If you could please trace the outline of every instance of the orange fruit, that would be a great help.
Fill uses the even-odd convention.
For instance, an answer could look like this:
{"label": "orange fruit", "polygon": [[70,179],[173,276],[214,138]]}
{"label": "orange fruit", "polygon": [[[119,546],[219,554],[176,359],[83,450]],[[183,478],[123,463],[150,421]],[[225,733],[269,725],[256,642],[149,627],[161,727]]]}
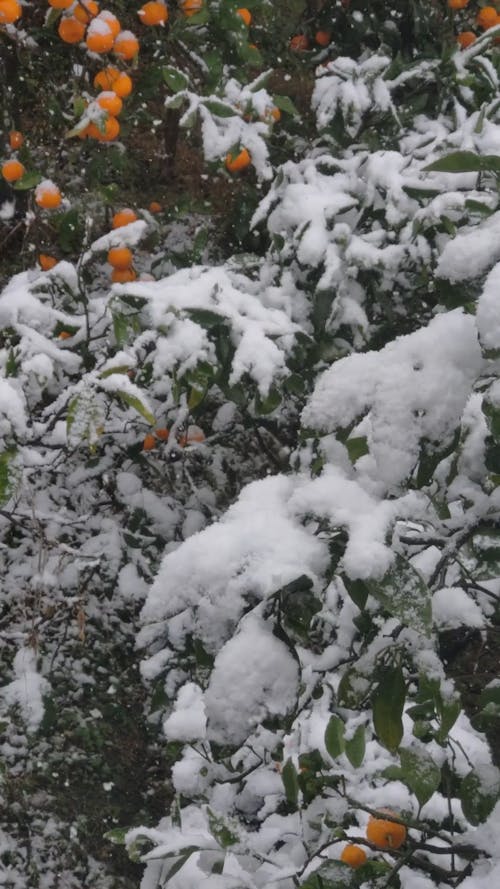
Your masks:
{"label": "orange fruit", "polygon": [[68,8],[73,5],[74,0],[48,0],[49,4],[52,8],[59,9],[63,10]]}
{"label": "orange fruit", "polygon": [[238,15],[242,18],[246,26],[250,26],[252,20],[252,16],[250,11],[246,8],[240,8],[236,10]]}
{"label": "orange fruit", "polygon": [[112,283],[127,283],[136,280],[137,274],[133,268],[129,267],[124,269],[114,268],[111,277]]}
{"label": "orange fruit", "polygon": [[178,441],[180,446],[184,448],[187,444],[196,443],[200,443],[205,441],[206,437],[200,426],[194,425],[189,425],[185,433],[179,437]]}
{"label": "orange fruit", "polygon": [[87,48],[91,51],[100,54],[108,52],[112,49],[115,41],[114,35],[108,25],[102,20],[95,19],[90,25],[87,33],[86,42]]}
{"label": "orange fruit", "polygon": [[25,174],[25,167],[20,161],[13,159],[8,161],[7,161],[2,165],[1,172],[4,179],[9,182],[14,182],[20,179]]}
{"label": "orange fruit", "polygon": [[367,856],[364,850],[360,847],[354,844],[350,844],[345,846],[341,854],[340,859],[342,861],[355,869],[360,868],[367,860]]}
{"label": "orange fruit", "polygon": [[318,30],[315,35],[315,42],[322,47],[326,47],[331,41],[331,33],[327,31]]}
{"label": "orange fruit", "polygon": [[62,201],[61,193],[57,185],[55,185],[51,180],[44,180],[35,188],[35,201],[40,208],[47,209],[55,209],[59,207]]}
{"label": "orange fruit", "polygon": [[162,208],[161,204],[155,201],[152,201],[149,206],[149,210],[151,213],[156,214],[161,212]]}
{"label": "orange fruit", "polygon": [[143,450],[148,451],[153,449],[156,445],[156,440],[154,435],[148,433],[145,437],[143,441]]}
{"label": "orange fruit", "polygon": [[124,72],[120,72],[113,84],[113,91],[122,99],[127,97],[132,91],[133,86],[132,81],[129,75]]}
{"label": "orange fruit", "polygon": [[112,66],[108,66],[96,74],[93,81],[94,88],[100,88],[105,91],[113,89],[113,83],[117,80],[120,75],[120,70]]}
{"label": "orange fruit", "polygon": [[88,24],[92,18],[94,18],[99,12],[99,4],[94,0],[79,0],[73,12],[74,17],[83,24]]}
{"label": "orange fruit", "polygon": [[11,24],[18,20],[22,14],[22,9],[18,0],[0,0],[0,26]]}
{"label": "orange fruit", "polygon": [[24,142],[24,138],[23,134],[19,131],[14,130],[9,132],[9,143],[11,149],[15,150],[20,148]]}
{"label": "orange fruit", "polygon": [[58,334],[58,338],[62,340],[65,340],[70,338],[74,335],[73,334],[67,331],[63,330]]}
{"label": "orange fruit", "polygon": [[309,49],[310,43],[309,39],[306,35],[302,34],[298,34],[291,38],[289,45],[290,49],[295,52],[301,52]]}
{"label": "orange fruit", "polygon": [[42,270],[47,271],[54,267],[57,264],[58,260],[54,257],[46,254],[40,253],[38,257],[38,261],[40,266]]}
{"label": "orange fruit", "polygon": [[180,4],[179,4],[185,17],[190,17],[199,13],[203,6],[203,0],[181,0]]}
{"label": "orange fruit", "polygon": [[398,817],[391,809],[380,809],[381,818],[370,816],[366,830],[366,835],[368,840],[380,849],[399,849],[406,839],[407,831],[405,825],[383,819],[383,814]]}
{"label": "orange fruit", "polygon": [[260,119],[268,123],[277,122],[281,119],[281,113],[280,109],[275,106],[268,106],[263,114]]}
{"label": "orange fruit", "polygon": [[114,91],[103,91],[98,96],[96,100],[97,104],[111,116],[116,117],[121,113],[123,106],[122,100],[118,97]]}
{"label": "orange fruit", "polygon": [[469,1],[470,0],[448,0],[448,7],[451,9],[455,10],[459,10],[464,8],[468,5]]}
{"label": "orange fruit", "polygon": [[108,263],[116,269],[123,270],[129,269],[131,267],[133,259],[133,255],[131,251],[128,247],[121,246],[111,248],[108,253],[107,258]]}
{"label": "orange fruit", "polygon": [[149,0],[137,12],[142,24],[149,26],[161,25],[165,24],[168,19],[168,10],[164,3],[160,2],[157,0]]}
{"label": "orange fruit", "polygon": [[496,10],[493,6],[484,6],[478,13],[476,19],[477,24],[485,30],[486,30],[494,26],[498,23],[498,16]]}
{"label": "orange fruit", "polygon": [[127,225],[132,222],[136,221],[138,218],[136,214],[131,208],[125,208],[114,214],[112,221],[112,228],[115,229]]}
{"label": "orange fruit", "polygon": [[63,42],[70,44],[80,43],[83,39],[85,34],[85,25],[72,16],[61,18],[58,29],[58,33]]}
{"label": "orange fruit", "polygon": [[457,35],[456,39],[461,48],[464,49],[474,43],[476,39],[476,35],[471,31],[466,31]]}
{"label": "orange fruit", "polygon": [[139,53],[139,42],[133,33],[129,31],[121,31],[114,42],[113,51],[120,58],[127,60],[131,60]]}
{"label": "orange fruit", "polygon": [[89,124],[87,134],[89,138],[93,138],[101,142],[108,142],[113,141],[118,137],[120,130],[120,125],[117,119],[110,115],[98,125],[94,123]]}
{"label": "orange fruit", "polygon": [[112,33],[115,39],[121,31],[121,25],[119,21],[115,15],[111,11],[107,10],[103,10],[97,17],[97,19],[102,21],[108,26]]}
{"label": "orange fruit", "polygon": [[229,172],[233,173],[241,171],[248,167],[251,162],[251,158],[247,149],[243,148],[235,157],[230,153],[226,156],[225,163],[226,168]]}
{"label": "orange fruit", "polygon": [[156,438],[162,441],[167,441],[169,437],[169,430],[166,428],[160,428],[155,430],[155,434]]}

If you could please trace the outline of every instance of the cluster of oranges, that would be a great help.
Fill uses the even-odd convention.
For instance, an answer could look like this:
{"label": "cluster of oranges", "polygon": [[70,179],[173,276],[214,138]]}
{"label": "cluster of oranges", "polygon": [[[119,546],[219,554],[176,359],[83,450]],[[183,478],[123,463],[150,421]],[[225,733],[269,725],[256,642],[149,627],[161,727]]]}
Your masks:
{"label": "cluster of oranges", "polygon": [[[17,151],[24,145],[24,136],[19,130],[12,130],[9,134],[9,147],[14,156],[2,163],[0,170],[2,176],[9,184],[13,184],[22,179],[26,172],[24,165],[16,155]],[[43,209],[50,210],[56,209],[62,204],[62,196],[59,187],[49,179],[45,179],[38,184],[35,190],[35,201],[38,206]]]}
{"label": "cluster of oranges", "polygon": [[[201,427],[192,424],[187,427],[184,433],[178,436],[177,443],[181,447],[185,447],[190,444],[205,442],[205,435]],[[155,448],[159,441],[168,441],[170,433],[169,428],[158,428],[152,433],[148,433],[143,440],[143,451],[150,451]]]}
{"label": "cluster of oranges", "polygon": [[[484,31],[488,30],[500,24],[500,15],[494,6],[483,6],[478,12],[475,18],[475,23],[477,27]],[[463,50],[474,43],[477,37],[476,33],[470,29],[457,34],[457,42]],[[464,10],[468,7],[470,0],[447,0],[448,8],[454,11]]]}
{"label": "cluster of oranges", "polygon": [[[366,830],[367,840],[378,849],[389,851],[399,849],[406,840],[407,832],[406,828],[403,824],[381,817],[371,816],[368,822]],[[354,844],[348,844],[344,848],[339,859],[355,869],[361,867],[367,860],[366,852],[361,847]],[[388,809],[379,810],[381,815],[397,817],[393,811]]]}
{"label": "cluster of oranges", "polygon": [[[131,249],[123,245],[119,245],[111,248],[108,252],[107,259],[108,263],[112,266],[113,270],[111,278],[113,283],[127,283],[133,281],[137,278],[137,274],[133,266],[133,255]],[[113,215],[112,226],[113,229],[118,229],[131,223],[137,220],[137,215],[131,208],[124,208]]]}

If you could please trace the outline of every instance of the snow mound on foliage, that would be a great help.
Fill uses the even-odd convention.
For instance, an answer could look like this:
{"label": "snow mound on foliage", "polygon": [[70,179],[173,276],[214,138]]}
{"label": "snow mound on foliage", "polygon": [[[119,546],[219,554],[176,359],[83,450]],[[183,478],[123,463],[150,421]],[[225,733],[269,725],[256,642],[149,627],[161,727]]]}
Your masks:
{"label": "snow mound on foliage", "polygon": [[21,648],[15,656],[13,666],[14,673],[16,678],[0,690],[0,695],[4,700],[7,706],[18,706],[22,717],[29,731],[35,731],[39,726],[44,714],[43,696],[49,691],[49,682],[38,673],[37,669],[35,652],[30,648]]}
{"label": "snow mound on foliage", "polygon": [[[305,573],[316,581],[325,567],[328,556],[325,544],[308,533],[288,511],[286,504],[294,487],[294,479],[280,475],[252,483],[244,489],[239,499],[228,511],[220,522],[189,538],[176,550],[165,556],[142,612],[142,620],[147,624],[169,619],[169,641],[174,647],[181,646],[187,633],[193,633],[210,651],[215,652],[231,634],[243,610],[249,602],[254,604]],[[139,638],[139,645],[148,638],[146,631]]]}
{"label": "snow mound on foliage", "polygon": [[454,283],[479,277],[486,272],[493,262],[500,260],[500,212],[496,212],[480,225],[475,226],[468,231],[461,232],[454,238],[446,243],[437,265],[436,274]]}
{"label": "snow mound on foliage", "polygon": [[351,355],[338,361],[320,377],[301,417],[305,425],[322,432],[330,432],[340,427],[346,428],[363,417],[368,416],[367,436],[370,455],[359,460],[356,465],[390,486],[402,482],[412,471],[418,459],[422,438],[443,445],[454,431],[482,366],[482,359],[474,318],[458,310],[435,317],[428,326],[409,335],[400,337],[379,351]]}
{"label": "snow mound on foliage", "polygon": [[497,263],[487,276],[483,289],[478,301],[476,318],[480,339],[483,345],[487,349],[498,349],[500,346],[500,305],[499,301],[500,283],[500,263]]}
{"label": "snow mound on foliage", "polygon": [[477,627],[484,627],[485,619],[478,605],[468,596],[464,590],[458,587],[451,587],[438,590],[433,596],[432,605],[433,616],[436,626],[440,628],[454,628],[462,626]]}
{"label": "snow mound on foliage", "polygon": [[205,694],[205,703],[208,721],[208,735],[210,739],[223,744],[237,744],[243,742],[253,729],[270,716],[284,716],[293,706],[296,700],[298,683],[298,665],[285,644],[275,637],[270,626],[256,615],[250,615],[241,625],[238,634],[228,641],[216,657],[208,688]]}
{"label": "snow mound on foliage", "polygon": [[227,334],[235,348],[229,382],[233,386],[246,373],[255,381],[262,396],[266,395],[274,378],[285,372],[285,355],[292,347],[298,327],[283,309],[274,307],[261,283],[222,267],[197,266],[181,270],[158,282],[134,283],[115,289],[145,299],[144,313],[151,326],[168,332],[161,361],[163,368],[170,370],[175,361],[185,361],[187,367],[190,356],[194,365],[197,360],[214,360],[213,347],[209,344],[204,331],[201,340],[197,329],[225,323],[231,327]]}

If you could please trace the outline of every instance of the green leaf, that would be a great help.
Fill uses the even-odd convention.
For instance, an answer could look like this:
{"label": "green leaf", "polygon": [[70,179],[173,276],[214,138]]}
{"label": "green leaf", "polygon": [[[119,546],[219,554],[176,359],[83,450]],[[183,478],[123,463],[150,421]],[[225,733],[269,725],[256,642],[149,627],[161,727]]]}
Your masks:
{"label": "green leaf", "polygon": [[448,172],[452,173],[473,172],[480,172],[482,168],[481,163],[482,159],[480,155],[470,151],[456,151],[440,158],[424,168],[424,171],[434,172]]}
{"label": "green leaf", "polygon": [[112,394],[114,394],[128,405],[134,409],[152,426],[155,424],[155,419],[153,415],[138,397],[134,396],[127,392],[122,391],[118,391]]}
{"label": "green leaf", "polygon": [[467,172],[489,172],[500,173],[500,156],[494,155],[479,155],[470,151],[457,151],[446,155],[424,168],[425,171],[436,172],[462,173]]}
{"label": "green leaf", "polygon": [[324,738],[325,746],[330,756],[334,759],[341,755],[345,749],[344,729],[345,729],[344,723],[338,716],[333,715],[330,719],[326,728]]}
{"label": "green leaf", "polygon": [[364,435],[360,437],[350,438],[346,440],[345,444],[350,459],[353,464],[361,457],[369,453],[367,439]]}
{"label": "green leaf", "polygon": [[18,486],[19,480],[19,468],[15,469],[12,465],[17,455],[17,448],[11,448],[0,454],[0,505],[5,504],[13,494]]}
{"label": "green leaf", "polygon": [[441,771],[430,755],[422,749],[414,750],[403,747],[400,752],[402,775],[401,779],[415,795],[420,806],[425,805],[439,787],[441,779]]}
{"label": "green leaf", "polygon": [[463,812],[469,823],[475,826],[485,822],[495,806],[500,794],[500,782],[498,770],[491,767],[483,779],[476,771],[471,770],[462,781],[460,789],[460,800]]}
{"label": "green leaf", "polygon": [[237,115],[236,109],[229,105],[216,100],[212,100],[206,99],[203,103],[206,108],[212,114],[219,117],[224,118],[232,117]]}
{"label": "green leaf", "polygon": [[338,704],[349,709],[360,709],[364,703],[371,690],[371,683],[368,678],[357,671],[355,667],[351,667],[346,670],[340,681],[337,693]]}
{"label": "green leaf", "polygon": [[280,110],[293,116],[299,116],[298,110],[293,102],[289,96],[279,95],[273,95],[273,101],[276,107],[280,109]]}
{"label": "green leaf", "polygon": [[165,82],[170,89],[175,93],[177,93],[187,88],[189,83],[188,77],[178,69],[171,66],[167,66],[162,69],[162,75]]}
{"label": "green leaf", "polygon": [[296,769],[292,760],[289,758],[285,763],[281,771],[281,775],[285,791],[285,795],[288,802],[293,808],[296,808],[298,799],[299,789],[298,777]]}
{"label": "green leaf", "polygon": [[342,575],[342,580],[350,597],[361,611],[365,608],[369,593],[369,589],[366,583],[360,579],[352,580],[346,575]]}
{"label": "green leaf", "polygon": [[39,184],[42,180],[42,175],[36,172],[27,172],[18,180],[11,186],[16,190],[28,190],[34,187]]}
{"label": "green leaf", "polygon": [[359,768],[364,760],[366,746],[365,739],[365,727],[359,724],[352,738],[345,740],[345,753],[351,764],[355,768]]}
{"label": "green leaf", "polygon": [[226,848],[238,842],[238,835],[231,830],[223,817],[215,813],[209,808],[207,808],[208,820],[211,833],[222,848]]}
{"label": "green leaf", "polygon": [[403,737],[403,726],[402,717],[406,693],[406,687],[401,667],[389,667],[384,670],[382,677],[372,697],[373,719],[375,731],[381,743],[391,752],[396,752]]}
{"label": "green leaf", "polygon": [[202,309],[187,309],[185,314],[188,314],[192,321],[198,324],[202,327],[206,329],[216,326],[221,325],[225,320],[224,316],[210,310]]}
{"label": "green leaf", "polygon": [[102,380],[112,375],[117,374],[126,374],[130,369],[130,365],[121,365],[119,366],[111,367],[103,371],[99,375]]}
{"label": "green leaf", "polygon": [[256,393],[255,402],[255,408],[257,413],[261,415],[266,415],[271,413],[280,405],[282,398],[281,394],[276,387],[271,387],[268,394],[265,398],[262,398],[259,393]]}
{"label": "green leaf", "polygon": [[389,614],[397,618],[404,624],[424,635],[429,636],[431,631],[432,621],[431,596],[426,582],[410,563],[402,556],[397,554],[391,567],[380,581],[371,580],[369,588],[374,597],[381,603]]}
{"label": "green leaf", "polygon": [[116,343],[119,347],[123,345],[128,341],[129,329],[128,317],[124,313],[118,312],[113,312],[112,315],[113,330]]}
{"label": "green leaf", "polygon": [[439,729],[435,734],[435,738],[438,742],[443,744],[446,742],[449,732],[455,723],[462,710],[461,704],[459,698],[448,700],[439,695],[436,701],[436,706],[440,719],[440,725]]}
{"label": "green leaf", "polygon": [[114,844],[119,845],[125,845],[125,838],[127,833],[129,832],[130,828],[114,828],[104,833],[104,838]]}
{"label": "green leaf", "polygon": [[73,208],[66,212],[59,215],[57,222],[58,242],[63,252],[68,253],[80,250],[84,233],[84,227],[77,209]]}

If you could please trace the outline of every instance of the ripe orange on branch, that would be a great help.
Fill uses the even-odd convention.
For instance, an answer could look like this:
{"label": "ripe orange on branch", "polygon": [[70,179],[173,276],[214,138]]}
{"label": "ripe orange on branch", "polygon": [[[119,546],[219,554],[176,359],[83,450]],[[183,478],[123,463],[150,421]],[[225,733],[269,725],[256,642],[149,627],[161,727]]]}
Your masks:
{"label": "ripe orange on branch", "polygon": [[237,13],[243,20],[246,26],[250,26],[252,20],[252,16],[250,11],[246,8],[237,8]]}
{"label": "ripe orange on branch", "polygon": [[251,163],[251,157],[247,149],[244,148],[236,155],[228,153],[225,160],[225,165],[227,170],[232,173],[239,172],[248,167]]}
{"label": "ripe orange on branch", "polygon": [[84,24],[88,24],[92,18],[98,15],[99,11],[99,4],[93,0],[78,0],[77,4],[74,10],[73,14],[76,19]]}
{"label": "ripe orange on branch", "polygon": [[87,132],[87,136],[101,142],[109,142],[113,141],[118,137],[120,130],[120,125],[117,119],[110,115],[98,125],[92,122],[88,127]]}
{"label": "ripe orange on branch", "polygon": [[340,860],[354,869],[361,867],[367,860],[367,856],[364,850],[360,847],[354,844],[350,844],[345,846],[341,853]]}
{"label": "ripe orange on branch", "polygon": [[68,8],[73,5],[74,0],[48,0],[49,4],[52,8],[59,9],[63,10]]}
{"label": "ripe orange on branch", "polygon": [[73,44],[81,42],[85,35],[85,25],[72,16],[70,16],[61,18],[58,29],[58,34],[63,41],[69,44]]}
{"label": "ripe orange on branch", "polygon": [[468,4],[470,0],[448,0],[448,8],[455,10],[460,10],[465,8]]}
{"label": "ripe orange on branch", "polygon": [[308,50],[310,47],[310,43],[309,38],[303,34],[299,34],[292,37],[289,44],[290,50],[294,52],[300,52]]}
{"label": "ripe orange on branch", "polygon": [[380,817],[370,816],[366,830],[366,835],[368,840],[380,849],[399,849],[406,839],[407,833],[406,827],[402,824],[387,820],[383,816],[384,814],[396,817],[396,813],[389,809],[379,809]]}
{"label": "ripe orange on branch", "polygon": [[123,103],[121,99],[114,91],[103,91],[96,99],[97,104],[111,116],[116,117],[120,114],[123,108]]}
{"label": "ripe orange on branch", "polygon": [[54,267],[57,264],[58,260],[54,257],[48,254],[40,253],[38,257],[38,261],[40,266],[43,271],[47,271]]}
{"label": "ripe orange on branch", "polygon": [[162,25],[166,23],[169,17],[168,10],[164,3],[160,2],[157,0],[149,0],[138,10],[137,14],[144,25],[151,26]]}
{"label": "ripe orange on branch", "polygon": [[129,224],[137,220],[138,218],[136,214],[131,208],[125,208],[114,214],[112,221],[112,228],[115,229]]}
{"label": "ripe orange on branch", "polygon": [[40,208],[45,209],[57,209],[60,205],[62,201],[61,193],[57,185],[50,180],[44,180],[35,188],[35,201]]}
{"label": "ripe orange on branch", "polygon": [[5,162],[2,166],[1,170],[3,178],[8,182],[15,182],[21,178],[25,172],[25,168],[23,164],[17,160],[13,159]]}
{"label": "ripe orange on branch", "polygon": [[181,0],[179,5],[185,17],[191,17],[195,15],[201,11],[203,7],[203,0]]}
{"label": "ripe orange on branch", "polygon": [[461,48],[465,49],[474,43],[476,39],[475,33],[471,31],[466,31],[457,35],[456,39]]}
{"label": "ripe orange on branch", "polygon": [[485,6],[478,12],[476,20],[477,24],[485,30],[495,26],[500,22],[500,20],[496,10],[493,6]]}
{"label": "ripe orange on branch", "polygon": [[133,268],[129,267],[124,269],[114,268],[111,277],[112,283],[128,283],[137,279],[137,274]]}
{"label": "ripe orange on branch", "polygon": [[114,54],[120,58],[128,61],[133,59],[139,53],[139,42],[133,33],[129,31],[121,31],[114,42],[113,50]]}
{"label": "ripe orange on branch", "polygon": [[87,32],[86,43],[88,49],[93,52],[100,54],[108,52],[113,48],[115,38],[109,26],[102,20],[94,19],[90,25]]}
{"label": "ripe orange on branch", "polygon": [[10,147],[14,150],[18,149],[22,146],[24,142],[24,138],[23,134],[19,131],[14,130],[9,133],[9,143]]}
{"label": "ripe orange on branch", "polygon": [[111,11],[107,10],[103,10],[97,18],[102,21],[108,26],[112,33],[115,39],[121,31],[121,25],[118,19]]}
{"label": "ripe orange on branch", "polygon": [[18,20],[22,14],[22,9],[18,0],[0,0],[0,26],[11,24]]}
{"label": "ripe orange on branch", "polygon": [[133,255],[130,249],[122,246],[123,247],[114,247],[109,250],[107,257],[108,263],[116,269],[125,270],[131,267],[133,259]]}

